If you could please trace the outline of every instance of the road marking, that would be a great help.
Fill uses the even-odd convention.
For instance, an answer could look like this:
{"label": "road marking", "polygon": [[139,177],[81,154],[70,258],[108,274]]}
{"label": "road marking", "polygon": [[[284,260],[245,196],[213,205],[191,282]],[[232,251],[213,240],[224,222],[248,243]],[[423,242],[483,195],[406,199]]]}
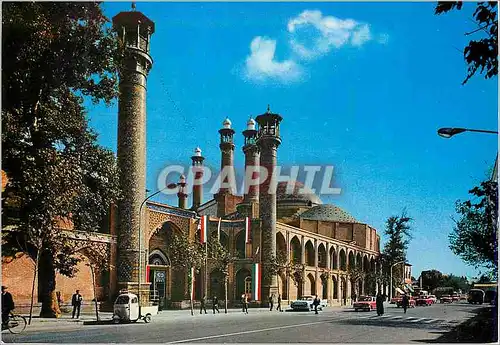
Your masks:
{"label": "road marking", "polygon": [[406,320],[411,320],[416,319],[416,317],[407,317]]}
{"label": "road marking", "polygon": [[438,322],[440,320],[436,319],[431,319],[424,321],[424,323],[429,324],[434,322]]}
{"label": "road marking", "polygon": [[390,318],[392,320],[398,319],[402,319],[402,316],[395,316]]}
{"label": "road marking", "polygon": [[414,323],[422,321],[427,319],[425,318],[418,318],[420,319],[411,320],[410,322]]}
{"label": "road marking", "polygon": [[[192,342],[197,341],[231,336],[249,334],[277,330],[290,328],[294,328],[302,326],[314,325],[319,324],[328,323],[332,322],[332,318],[331,320],[313,322],[300,324],[290,325],[274,327],[262,329],[245,331],[231,333],[216,335],[202,337],[189,339],[180,340],[169,342],[169,344],[182,343]],[[336,321],[340,319],[334,319]]]}

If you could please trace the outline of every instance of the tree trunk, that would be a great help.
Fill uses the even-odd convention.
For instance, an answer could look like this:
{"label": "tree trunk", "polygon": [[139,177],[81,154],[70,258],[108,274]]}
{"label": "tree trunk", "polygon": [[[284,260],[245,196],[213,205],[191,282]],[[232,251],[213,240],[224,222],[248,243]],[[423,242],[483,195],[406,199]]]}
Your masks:
{"label": "tree trunk", "polygon": [[91,270],[92,279],[93,289],[94,299],[96,316],[96,320],[99,321],[98,307],[96,291],[95,278],[94,267],[91,265],[89,265]]}
{"label": "tree trunk", "polygon": [[224,287],[225,291],[224,296],[225,294],[225,312],[227,315],[228,311],[228,307],[227,309],[228,301],[227,295],[228,287],[228,278],[226,275],[225,280],[225,285]]}
{"label": "tree trunk", "polygon": [[44,251],[41,255],[40,259],[39,276],[43,276],[43,279],[39,279],[40,295],[42,301],[42,305],[40,313],[40,317],[49,318],[58,318],[61,314],[58,303],[55,289],[56,287],[56,275],[54,266],[52,252]]}
{"label": "tree trunk", "polygon": [[190,279],[188,279],[189,285],[189,292],[190,302],[191,316],[195,315],[194,314],[193,294],[193,280],[195,279],[195,275],[193,273],[192,275],[192,270],[191,267],[189,273]]}
{"label": "tree trunk", "polygon": [[37,250],[36,261],[35,260],[34,271],[34,275],[32,283],[31,297],[30,308],[29,316],[28,325],[31,325],[32,315],[33,315],[34,295],[35,285],[36,283],[39,265],[40,257],[40,250]]}

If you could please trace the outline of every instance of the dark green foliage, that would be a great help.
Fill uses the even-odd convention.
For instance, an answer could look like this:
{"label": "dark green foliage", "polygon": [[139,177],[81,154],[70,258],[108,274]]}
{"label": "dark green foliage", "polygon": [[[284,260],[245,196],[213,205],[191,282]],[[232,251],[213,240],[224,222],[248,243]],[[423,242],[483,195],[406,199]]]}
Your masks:
{"label": "dark green foliage", "polygon": [[383,250],[384,260],[386,264],[391,265],[400,261],[406,261],[406,252],[409,242],[411,239],[411,228],[409,224],[412,219],[406,215],[406,211],[403,209],[401,216],[392,216],[387,219],[386,223],[386,227],[384,231],[385,235],[388,236],[388,240],[385,245]]}
{"label": "dark green foliage", "polygon": [[[3,2],[2,7],[2,168],[10,179],[2,198],[2,223],[12,229],[4,240],[8,241],[3,247],[12,247],[24,243],[53,256],[47,262],[63,274],[72,275],[78,259],[74,247],[60,229],[60,221],[64,219],[69,226],[73,223],[77,230],[96,231],[113,203],[119,198],[118,175],[113,153],[99,146],[96,135],[88,127],[82,96],[87,96],[95,102],[103,101],[109,103],[117,96],[117,78],[116,69],[120,54],[116,37],[111,32],[99,3],[45,2]],[[55,287],[55,282],[49,282],[46,294]]]}
{"label": "dark green foliage", "polygon": [[437,287],[442,286],[441,284],[443,277],[442,273],[440,271],[433,269],[434,270],[423,271],[421,275],[422,275],[422,284],[423,288],[427,289],[429,292],[433,290]]}
{"label": "dark green foliage", "polygon": [[450,243],[450,249],[466,263],[477,268],[482,267],[491,271],[496,274],[498,267],[498,226],[497,222],[498,216],[498,197],[497,182],[485,181],[478,187],[476,187],[468,192],[474,196],[474,201],[457,202],[456,211],[461,215],[449,237]]}
{"label": "dark green foliage", "polygon": [[[467,76],[463,83],[464,85],[477,72],[484,75],[486,79],[490,78],[498,74],[498,28],[497,5],[495,0],[490,2],[478,2],[473,15],[477,28],[474,30],[464,34],[467,36],[475,34],[484,36],[476,40],[471,40],[464,50],[464,58],[468,66]],[[436,14],[442,14],[454,9],[461,10],[462,6],[462,1],[455,2],[438,2],[435,11]]]}

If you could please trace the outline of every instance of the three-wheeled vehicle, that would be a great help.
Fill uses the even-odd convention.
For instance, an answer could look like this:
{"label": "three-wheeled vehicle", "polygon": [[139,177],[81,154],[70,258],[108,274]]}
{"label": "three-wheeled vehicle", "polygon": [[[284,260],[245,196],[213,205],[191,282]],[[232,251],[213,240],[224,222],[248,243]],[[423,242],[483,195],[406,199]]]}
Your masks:
{"label": "three-wheeled vehicle", "polygon": [[137,295],[128,292],[124,292],[119,295],[115,301],[114,305],[113,314],[113,323],[120,323],[121,321],[128,322],[135,322],[140,319],[142,319],[147,323],[151,322],[152,315],[156,315],[158,312],[158,306],[139,306],[138,299]]}

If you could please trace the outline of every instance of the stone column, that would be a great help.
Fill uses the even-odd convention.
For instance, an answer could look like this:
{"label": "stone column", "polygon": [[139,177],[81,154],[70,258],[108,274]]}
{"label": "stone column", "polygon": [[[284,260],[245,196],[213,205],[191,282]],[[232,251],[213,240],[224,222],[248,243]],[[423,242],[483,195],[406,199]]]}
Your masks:
{"label": "stone column", "polygon": [[[120,288],[126,288],[133,291],[133,283],[137,292],[140,290],[141,301],[149,300],[149,291],[143,291],[148,287],[141,288],[136,284],[145,282],[146,246],[144,242],[144,218],[144,209],[141,205],[146,197],[146,91],[147,77],[152,65],[152,59],[149,53],[149,39],[154,30],[154,23],[140,12],[133,11],[120,13],[113,18],[113,26],[124,48],[124,57],[119,72],[118,131],[117,160],[118,164],[120,185],[124,196],[118,204],[118,258],[117,276]],[[142,265],[142,271],[138,268]]]}
{"label": "stone column", "polygon": [[327,243],[326,248],[326,264],[327,270],[331,270],[331,264],[330,249],[330,243]]}
{"label": "stone column", "polygon": [[[259,216],[261,220],[261,232],[262,256],[263,270],[267,269],[265,265],[271,262],[271,258],[276,256],[276,220],[277,216],[276,201],[276,186],[274,173],[277,163],[277,149],[281,143],[281,139],[279,135],[279,125],[282,119],[280,115],[272,113],[268,107],[267,113],[255,117],[259,126],[257,144],[260,151],[260,166],[267,170],[267,176],[265,180],[260,179],[259,212]],[[278,289],[276,275],[268,275],[263,272],[262,277],[262,300],[267,302],[268,298],[272,293],[277,294]]]}

